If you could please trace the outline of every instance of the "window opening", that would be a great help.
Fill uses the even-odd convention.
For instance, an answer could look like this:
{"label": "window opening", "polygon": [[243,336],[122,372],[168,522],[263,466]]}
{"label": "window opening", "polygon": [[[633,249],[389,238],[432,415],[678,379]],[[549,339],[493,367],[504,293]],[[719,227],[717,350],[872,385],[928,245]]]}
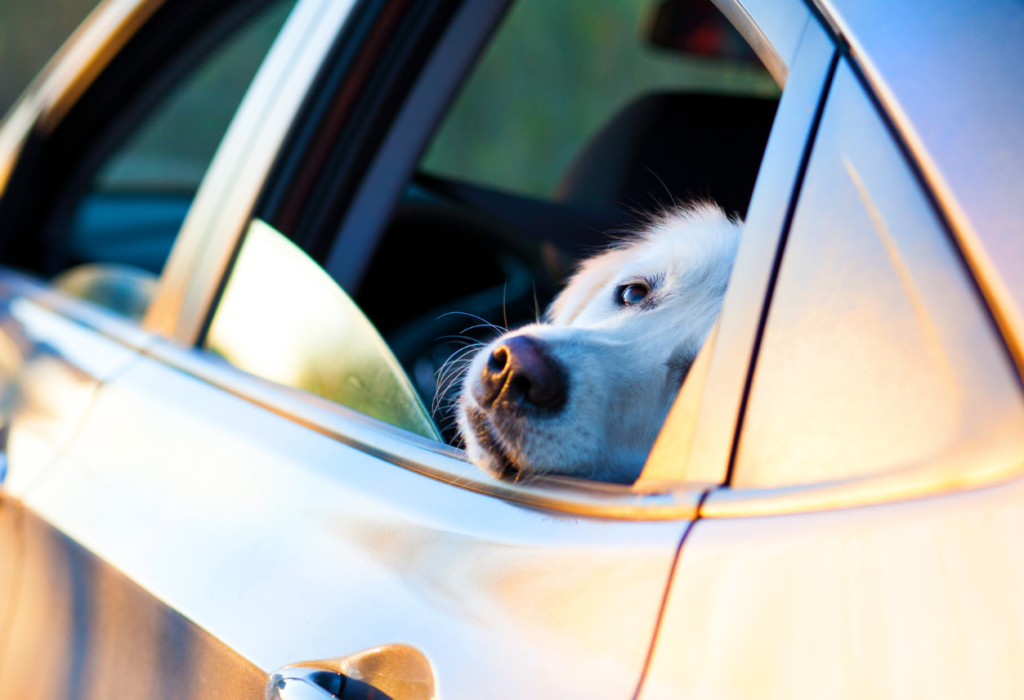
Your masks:
{"label": "window opening", "polygon": [[[685,202],[696,206],[676,221],[716,230],[713,261],[687,289],[721,301],[737,239],[735,217],[745,213],[775,114],[780,88],[710,1],[570,0],[555,3],[521,0],[510,11],[434,135],[378,243],[348,294],[386,343],[444,441],[461,445],[454,401],[469,358],[500,332],[539,321],[580,261],[614,243],[625,231],[659,226],[656,215]],[[655,403],[667,411],[715,319],[717,306],[693,325],[686,346],[651,372],[660,376]],[[258,369],[218,339],[219,307],[206,345],[249,372],[323,395],[271,358]],[[647,309],[669,294],[669,272],[652,267],[623,288],[646,284]],[[631,263],[624,254],[593,289],[593,297],[615,304],[616,280]],[[647,445],[628,447],[636,477],[665,415],[659,411],[649,422]],[[251,314],[227,335],[254,338],[274,325],[244,330],[259,320]],[[588,475],[623,482],[630,480],[625,471]],[[612,392],[597,400],[601,408],[614,407],[617,397]],[[697,206],[704,198],[720,202],[725,212]],[[304,319],[308,324],[331,323],[326,315]],[[529,88],[546,79],[536,98]],[[646,246],[646,260],[659,258]]]}

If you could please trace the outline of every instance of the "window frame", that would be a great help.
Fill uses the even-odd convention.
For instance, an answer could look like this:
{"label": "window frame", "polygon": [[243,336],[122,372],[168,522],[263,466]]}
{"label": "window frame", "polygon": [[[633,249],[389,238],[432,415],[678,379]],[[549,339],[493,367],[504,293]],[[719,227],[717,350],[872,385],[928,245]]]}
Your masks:
{"label": "window frame", "polygon": [[[732,273],[715,330],[699,402],[695,409],[683,407],[683,391],[669,415],[636,485],[640,490],[670,481],[727,485],[749,380],[785,236],[794,211],[801,184],[839,54],[831,35],[816,21],[807,23],[794,51],[793,62],[759,172]],[[769,171],[773,177],[763,177]]]}

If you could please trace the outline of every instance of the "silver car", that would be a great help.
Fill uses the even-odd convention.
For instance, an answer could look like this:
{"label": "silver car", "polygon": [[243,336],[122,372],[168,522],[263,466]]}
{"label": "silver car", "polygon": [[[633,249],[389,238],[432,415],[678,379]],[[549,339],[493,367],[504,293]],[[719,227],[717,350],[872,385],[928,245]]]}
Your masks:
{"label": "silver car", "polygon": [[[409,0],[104,0],[7,115],[0,132],[0,698],[393,698],[998,698],[1024,696],[1024,237],[1024,6],[1009,0],[887,3],[870,0]],[[461,358],[494,328],[531,320],[582,256],[651,211],[690,197],[710,197],[746,221],[722,314],[689,374],[636,484],[615,485],[563,478],[499,481],[467,463],[449,419]]]}

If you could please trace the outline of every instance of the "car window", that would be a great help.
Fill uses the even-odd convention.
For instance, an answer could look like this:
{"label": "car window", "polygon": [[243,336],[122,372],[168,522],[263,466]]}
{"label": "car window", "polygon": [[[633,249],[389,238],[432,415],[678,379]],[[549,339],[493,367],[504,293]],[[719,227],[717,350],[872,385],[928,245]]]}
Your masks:
{"label": "car window", "polygon": [[[520,0],[515,3],[434,138],[421,164],[425,172],[543,198],[565,195],[576,185],[568,171],[588,140],[621,111],[633,107],[624,119],[656,122],[658,109],[677,111],[684,129],[688,104],[664,104],[681,94],[708,94],[776,98],[779,88],[745,43],[710,3],[661,3],[648,0],[589,0],[585,2],[552,2],[548,0]],[[652,207],[661,201],[663,185],[672,188],[671,173],[661,171],[662,160],[652,157],[650,179],[653,198],[640,196],[624,205]],[[669,13],[685,14],[691,25],[683,30],[686,38],[657,36],[660,9],[662,34],[669,34]],[[706,192],[671,191],[671,197],[700,196]],[[629,140],[631,135],[621,128],[616,139]]]}
{"label": "car window", "polygon": [[952,454],[970,454],[986,442],[978,437],[1003,422],[999,417],[1006,406],[1019,406],[1020,399],[1005,350],[950,238],[900,150],[848,66],[841,64],[826,106],[785,249],[756,362],[739,444],[733,482],[735,486],[772,487],[842,480],[936,462]]}
{"label": "car window", "polygon": [[[335,214],[329,192],[351,181],[356,139],[334,122],[307,128],[317,148],[302,157],[316,166],[295,168],[297,185],[275,183],[255,214],[322,264],[337,288],[326,296],[347,299],[345,304],[311,303],[310,312],[288,314],[287,353],[263,338],[281,326],[262,312],[261,295],[234,285],[235,276],[249,273],[239,266],[229,275],[226,294],[215,310],[205,347],[250,373],[316,394],[424,435],[436,433],[449,444],[460,445],[455,406],[464,370],[474,350],[504,331],[537,321],[583,258],[613,243],[623,230],[649,224],[648,214],[665,206],[711,198],[735,216],[746,210],[775,115],[780,89],[712,3],[647,0],[561,1],[549,4],[521,0],[512,7],[432,134],[424,125],[421,140],[410,146],[386,142],[376,157],[386,164],[392,148],[409,148],[412,168],[395,176],[394,198],[379,187],[365,188],[378,201],[394,202],[388,219],[350,215],[326,234],[313,228]],[[401,371],[400,394],[410,417],[421,415],[409,399],[429,409],[430,430],[341,391],[341,377],[361,377],[338,334],[352,315],[351,300],[372,327],[361,323],[358,337],[380,336],[389,351],[387,367]],[[540,75],[523,32],[535,32],[561,66],[558,80],[545,87],[542,111],[528,88]],[[324,107],[322,115],[353,119],[364,107],[341,84],[336,113]],[[333,378],[313,381],[295,366],[298,356],[324,369],[334,362]],[[695,8],[690,24],[664,20],[665,9]],[[619,60],[627,67],[606,91],[599,76]],[[695,41],[706,20],[721,41]],[[511,174],[542,169],[543,178],[530,182]],[[645,425],[652,442],[663,417],[659,414]],[[530,119],[561,126],[550,137]],[[695,338],[681,355],[698,351],[702,338]],[[279,273],[260,273],[269,289]],[[310,202],[309,209],[295,215],[296,202]],[[339,339],[330,353],[321,337]],[[498,165],[488,172],[476,167],[484,162]],[[283,255],[277,265],[291,266]]]}
{"label": "car window", "polygon": [[282,234],[257,219],[248,229],[230,278],[206,336],[205,347],[242,370],[287,386],[302,389],[428,438],[439,439],[431,419],[387,345],[349,296],[312,260]]}
{"label": "car window", "polygon": [[[57,286],[137,318],[145,311],[147,295],[153,286],[134,284],[129,281],[159,275],[204,174],[230,122],[258,68],[295,1],[276,0],[228,33],[205,57],[166,88],[147,114],[136,122],[93,171],[82,196],[75,205],[66,243],[64,266],[72,269],[56,280]],[[132,295],[134,289],[142,298],[126,303],[115,301]]]}

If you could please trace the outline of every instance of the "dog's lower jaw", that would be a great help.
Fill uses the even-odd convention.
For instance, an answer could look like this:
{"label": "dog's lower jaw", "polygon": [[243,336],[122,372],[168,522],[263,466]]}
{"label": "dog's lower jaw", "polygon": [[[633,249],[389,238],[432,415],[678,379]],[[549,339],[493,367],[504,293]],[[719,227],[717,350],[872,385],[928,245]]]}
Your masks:
{"label": "dog's lower jaw", "polygon": [[487,410],[466,400],[459,408],[458,421],[470,461],[487,473],[500,479],[522,483],[530,481],[533,477],[552,476],[595,479],[609,483],[630,484],[637,478],[644,465],[647,449],[626,455],[620,454],[614,459],[602,462],[598,460],[586,460],[577,462],[571,459],[565,459],[564,463],[546,468],[539,468],[530,462],[520,449],[506,447],[508,437],[503,435],[487,415]]}
{"label": "dog's lower jaw", "polygon": [[466,402],[460,406],[458,420],[460,428],[470,460],[485,471],[499,478],[518,478],[520,471],[515,462],[502,445],[494,427],[483,409],[475,405],[470,405]]}

